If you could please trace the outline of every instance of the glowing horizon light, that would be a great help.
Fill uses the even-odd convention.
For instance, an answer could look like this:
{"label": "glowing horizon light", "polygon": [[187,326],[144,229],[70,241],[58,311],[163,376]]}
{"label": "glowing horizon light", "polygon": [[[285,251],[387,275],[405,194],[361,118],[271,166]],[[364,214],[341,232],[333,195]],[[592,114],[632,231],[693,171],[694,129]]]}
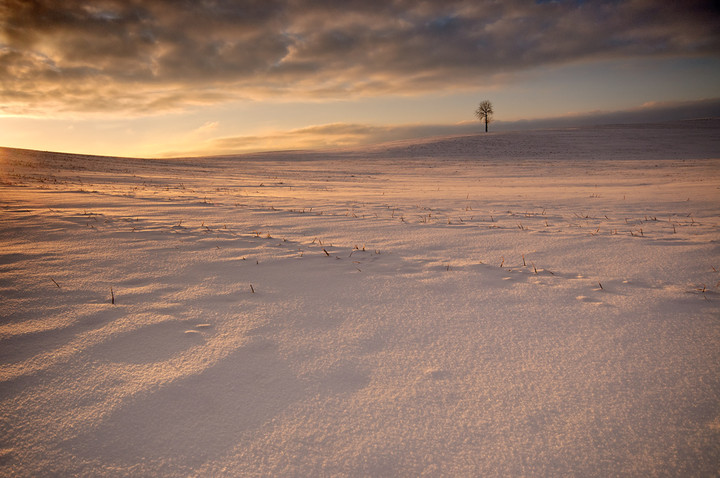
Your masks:
{"label": "glowing horizon light", "polygon": [[[330,147],[403,138],[408,131],[464,131],[478,101],[487,97],[496,107],[497,124],[630,111],[642,105],[697,102],[699,112],[720,97],[720,16],[710,1],[699,0],[690,4],[643,5],[630,2],[539,2],[528,4],[429,1],[418,5],[368,2],[340,6],[304,0],[281,5],[237,1],[200,3],[181,7],[167,0],[140,3],[110,0],[100,5],[87,1],[48,4],[16,2],[0,7],[0,62],[4,80],[0,87],[0,145],[101,154],[152,155],[211,153],[234,137],[244,150],[271,148],[278,141],[285,147]],[[296,133],[306,127],[337,124],[362,125],[375,134],[316,137]],[[218,124],[211,130],[197,131],[206,124]]]}

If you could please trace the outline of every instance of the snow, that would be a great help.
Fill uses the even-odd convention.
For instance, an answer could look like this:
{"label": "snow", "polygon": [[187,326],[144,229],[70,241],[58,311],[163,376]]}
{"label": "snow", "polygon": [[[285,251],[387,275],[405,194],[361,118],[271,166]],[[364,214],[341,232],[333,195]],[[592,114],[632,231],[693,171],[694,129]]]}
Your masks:
{"label": "snow", "polygon": [[148,160],[0,149],[0,474],[7,476],[659,476],[711,476],[720,471],[720,121],[708,120],[660,125],[633,125],[476,135],[387,144],[355,150],[281,152],[229,157]]}

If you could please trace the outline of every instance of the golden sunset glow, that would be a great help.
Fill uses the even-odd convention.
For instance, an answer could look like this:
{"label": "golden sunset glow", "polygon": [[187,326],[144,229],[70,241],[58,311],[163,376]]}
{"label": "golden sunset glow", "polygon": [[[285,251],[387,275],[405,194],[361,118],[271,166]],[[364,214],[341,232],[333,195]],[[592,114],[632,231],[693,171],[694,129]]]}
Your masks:
{"label": "golden sunset glow", "polygon": [[581,1],[491,2],[447,1],[415,2],[212,1],[183,4],[171,1],[135,1],[70,2],[9,0],[0,3],[0,145],[17,147],[107,154],[156,156],[229,153],[255,150],[339,146],[444,134],[465,134],[480,130],[472,115],[478,101],[488,97],[496,107],[495,130],[609,122],[648,121],[717,115],[720,107],[719,15],[712,2],[585,2]]}

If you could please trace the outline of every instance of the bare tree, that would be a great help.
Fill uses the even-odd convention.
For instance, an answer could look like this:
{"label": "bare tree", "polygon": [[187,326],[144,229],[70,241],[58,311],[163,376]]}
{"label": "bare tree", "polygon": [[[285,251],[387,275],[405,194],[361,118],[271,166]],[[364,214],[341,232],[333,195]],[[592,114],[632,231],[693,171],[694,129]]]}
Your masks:
{"label": "bare tree", "polygon": [[492,104],[487,100],[483,100],[479,105],[475,113],[479,120],[485,122],[485,132],[489,131],[488,130],[488,125],[491,121],[491,117],[493,113],[493,109]]}

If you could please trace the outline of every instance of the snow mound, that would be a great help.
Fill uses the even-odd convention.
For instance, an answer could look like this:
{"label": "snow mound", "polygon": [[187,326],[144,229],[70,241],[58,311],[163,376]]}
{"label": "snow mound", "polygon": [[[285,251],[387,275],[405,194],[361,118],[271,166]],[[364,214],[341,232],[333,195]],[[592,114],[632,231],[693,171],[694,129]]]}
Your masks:
{"label": "snow mound", "polygon": [[673,125],[641,125],[482,135],[390,144],[360,150],[270,153],[233,157],[154,160],[111,158],[0,149],[0,473],[7,476],[512,476],[715,475],[720,459],[720,128],[714,120]]}

